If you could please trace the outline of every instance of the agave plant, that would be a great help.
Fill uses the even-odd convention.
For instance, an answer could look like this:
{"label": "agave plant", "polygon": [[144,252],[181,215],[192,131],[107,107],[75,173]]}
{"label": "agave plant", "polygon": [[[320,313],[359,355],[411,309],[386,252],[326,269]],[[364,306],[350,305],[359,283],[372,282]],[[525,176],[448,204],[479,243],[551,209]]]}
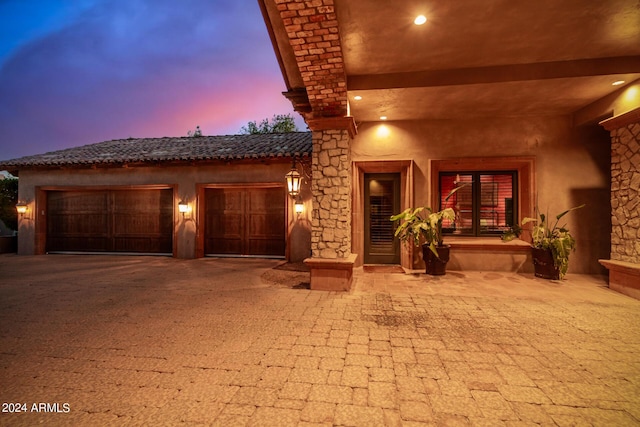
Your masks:
{"label": "agave plant", "polygon": [[565,225],[558,226],[560,219],[570,212],[582,208],[585,204],[566,210],[555,216],[556,220],[552,227],[548,223],[548,214],[539,213],[539,220],[536,218],[527,217],[522,220],[522,225],[532,222],[534,225],[531,231],[533,247],[551,251],[554,262],[554,266],[558,269],[560,278],[564,277],[567,272],[570,252],[575,251],[576,242]]}

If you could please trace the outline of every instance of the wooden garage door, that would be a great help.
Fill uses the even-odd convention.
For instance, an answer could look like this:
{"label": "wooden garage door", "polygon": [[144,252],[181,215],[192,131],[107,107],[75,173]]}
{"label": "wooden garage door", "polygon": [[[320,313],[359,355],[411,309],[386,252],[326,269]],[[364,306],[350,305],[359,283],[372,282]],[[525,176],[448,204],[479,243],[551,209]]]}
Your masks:
{"label": "wooden garage door", "polygon": [[270,256],[281,257],[285,255],[285,192],[283,188],[214,188],[205,190],[205,255]]}
{"label": "wooden garage door", "polygon": [[58,191],[47,191],[47,251],[52,252],[76,251],[83,252],[121,252],[167,254],[172,254],[173,214],[173,195],[171,189],[151,189],[147,190]]}

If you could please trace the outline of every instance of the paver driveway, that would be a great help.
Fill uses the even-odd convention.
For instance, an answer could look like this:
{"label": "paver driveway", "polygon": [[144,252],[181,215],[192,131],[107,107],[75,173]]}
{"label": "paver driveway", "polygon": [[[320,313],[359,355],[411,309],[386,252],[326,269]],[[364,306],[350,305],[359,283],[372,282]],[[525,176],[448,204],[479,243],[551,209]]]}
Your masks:
{"label": "paver driveway", "polygon": [[[443,279],[414,275],[356,273],[355,289],[346,295],[267,284],[259,276],[276,265],[277,261],[242,259],[178,260],[158,257],[60,256],[21,257],[3,254],[0,259],[0,394],[3,404],[0,425],[178,425],[182,423],[209,425],[578,425],[625,426],[640,425],[640,302],[611,291],[594,279],[574,277],[560,284],[526,276],[477,272],[448,274]],[[16,408],[27,409],[21,413],[5,413]]]}

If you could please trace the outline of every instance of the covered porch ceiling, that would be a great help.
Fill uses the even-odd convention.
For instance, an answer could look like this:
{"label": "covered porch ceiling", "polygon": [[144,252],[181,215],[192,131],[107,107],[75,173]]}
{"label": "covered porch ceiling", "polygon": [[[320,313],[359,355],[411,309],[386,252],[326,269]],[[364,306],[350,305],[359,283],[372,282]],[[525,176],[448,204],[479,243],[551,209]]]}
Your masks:
{"label": "covered porch ceiling", "polygon": [[[331,77],[344,80],[347,90],[345,99],[356,122],[378,121],[382,115],[392,120],[440,119],[507,116],[572,114],[640,78],[640,3],[636,0],[585,1],[581,0],[462,0],[441,2],[420,0],[392,1],[368,0],[333,0],[333,7],[321,9],[331,18],[335,12],[344,72]],[[305,58],[296,52],[290,25],[280,0],[259,0],[289,92],[309,88],[309,82],[301,76],[300,63]],[[422,25],[414,25],[414,18],[423,14],[428,20]],[[618,86],[611,85],[620,79],[626,83]]]}

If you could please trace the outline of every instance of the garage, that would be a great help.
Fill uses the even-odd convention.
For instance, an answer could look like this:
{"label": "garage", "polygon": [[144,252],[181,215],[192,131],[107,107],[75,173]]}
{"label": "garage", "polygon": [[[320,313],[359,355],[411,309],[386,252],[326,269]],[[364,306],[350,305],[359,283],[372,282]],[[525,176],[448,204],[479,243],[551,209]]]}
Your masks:
{"label": "garage", "polygon": [[239,256],[284,257],[286,244],[285,223],[285,205],[286,195],[283,187],[229,187],[227,188],[205,188],[205,220],[204,245],[205,255],[214,256]]}
{"label": "garage", "polygon": [[47,191],[46,198],[47,209],[46,238],[46,252],[83,252],[142,253],[171,255],[173,251],[173,190],[169,188],[155,189],[115,189],[101,190]]}
{"label": "garage", "polygon": [[311,171],[312,136],[311,132],[289,132],[280,134],[262,134],[188,137],[134,138],[107,141],[1,162],[0,168],[19,176],[19,203],[25,210],[19,216],[18,253],[22,255],[42,255],[53,252],[82,253],[165,254],[182,259],[200,258],[207,255],[272,257],[297,262],[309,257],[311,241],[310,175],[299,198],[309,209],[295,213],[293,200],[287,192],[285,176],[291,169],[295,157],[297,169]]}

